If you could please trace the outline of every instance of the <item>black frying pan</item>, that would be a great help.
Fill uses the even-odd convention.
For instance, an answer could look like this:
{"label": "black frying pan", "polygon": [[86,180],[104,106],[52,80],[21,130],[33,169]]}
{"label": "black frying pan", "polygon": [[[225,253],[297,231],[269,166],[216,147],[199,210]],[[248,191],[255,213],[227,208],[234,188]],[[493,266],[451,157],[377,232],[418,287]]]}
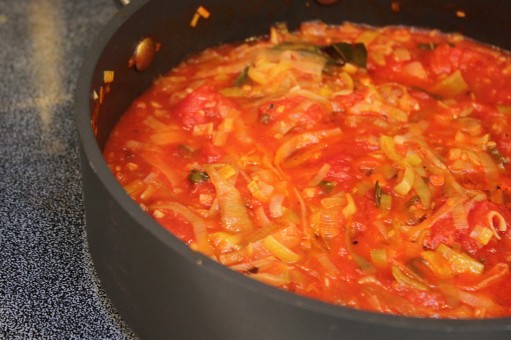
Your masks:
{"label": "black frying pan", "polygon": [[[436,0],[340,0],[330,5],[322,5],[313,0],[224,0],[146,1],[131,3],[116,15],[97,38],[83,65],[76,91],[77,122],[80,138],[85,197],[88,240],[94,263],[102,284],[116,307],[135,332],[143,338],[226,339],[461,339],[473,338],[511,339],[511,318],[482,320],[440,320],[409,318],[365,312],[331,305],[301,297],[267,286],[238,274],[191,250],[161,227],[132,201],[113,177],[102,158],[101,151],[113,126],[132,101],[147,88],[155,77],[166,72],[184,58],[207,47],[225,42],[240,41],[247,37],[266,34],[274,22],[285,21],[292,30],[302,21],[319,19],[329,23],[349,21],[374,25],[406,25],[460,32],[470,37],[511,50],[511,1],[503,0],[454,1]],[[129,66],[129,61],[138,42],[147,37],[162,45],[145,71]],[[190,27],[190,22],[200,4],[212,13],[208,19],[201,18],[195,28]],[[104,82],[104,70],[114,70],[115,80],[108,85]]]}

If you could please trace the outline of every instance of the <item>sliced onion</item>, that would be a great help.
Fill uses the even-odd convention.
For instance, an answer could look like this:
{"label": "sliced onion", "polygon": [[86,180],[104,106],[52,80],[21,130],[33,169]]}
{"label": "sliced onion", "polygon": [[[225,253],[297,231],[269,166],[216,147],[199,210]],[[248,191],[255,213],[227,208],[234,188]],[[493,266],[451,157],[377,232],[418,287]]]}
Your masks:
{"label": "sliced onion", "polygon": [[419,61],[412,61],[404,66],[403,69],[404,72],[411,76],[422,79],[427,79],[428,75],[421,62]]}
{"label": "sliced onion", "polygon": [[411,189],[413,187],[415,179],[415,172],[412,167],[406,162],[404,162],[404,170],[401,181],[395,186],[394,186],[393,190],[398,194],[402,196],[406,195]]}
{"label": "sliced onion", "polygon": [[484,269],[484,265],[478,261],[477,261],[468,255],[454,250],[444,244],[440,244],[436,250],[438,252],[448,260],[451,265],[452,270],[456,273],[466,273],[481,274]]}
{"label": "sliced onion", "polygon": [[328,103],[330,103],[328,99],[309,90],[303,89],[298,86],[296,86],[289,90],[290,94],[301,96],[312,100],[317,102]]}
{"label": "sliced onion", "polygon": [[269,205],[270,216],[274,218],[282,217],[284,213],[282,204],[285,198],[286,197],[282,194],[276,194],[271,197]]}
{"label": "sliced onion", "polygon": [[325,163],[319,170],[316,174],[311,180],[308,184],[309,186],[313,187],[318,185],[327,175],[331,168],[331,165],[327,163]]}
{"label": "sliced onion", "polygon": [[265,227],[271,225],[272,223],[268,216],[267,215],[263,207],[261,206],[259,206],[259,207],[255,209],[255,216],[257,220],[262,227]]}
{"label": "sliced onion", "polygon": [[210,178],[216,190],[219,207],[221,216],[222,226],[225,230],[232,232],[243,232],[253,230],[253,225],[249,217],[246,207],[245,207],[240,193],[232,182],[226,179],[217,171],[213,165],[205,165],[204,167]]}
{"label": "sliced onion", "polygon": [[482,309],[487,310],[498,310],[499,306],[488,297],[486,296],[480,295],[459,290],[458,293],[458,297],[460,301],[474,308]]}
{"label": "sliced onion", "polygon": [[379,140],[379,144],[381,149],[388,158],[395,162],[399,162],[401,161],[403,157],[396,152],[394,141],[392,137],[384,135],[382,135]]}
{"label": "sliced onion", "polygon": [[274,256],[280,260],[287,263],[294,263],[300,261],[300,256],[277,240],[276,238],[271,235],[264,238],[263,243],[264,247]]}
{"label": "sliced onion", "polygon": [[411,228],[407,233],[408,236],[411,241],[416,241],[422,231],[431,227],[434,223],[448,214],[458,205],[463,203],[467,199],[463,197],[457,197],[449,200],[445,203],[428,218],[419,224]]}
{"label": "sliced onion", "polygon": [[286,285],[291,283],[291,278],[289,272],[289,268],[288,270],[287,266],[281,270],[280,270],[278,274],[270,273],[266,272],[262,272],[254,274],[249,273],[248,276],[259,281],[272,286],[279,287]]}
{"label": "sliced onion", "polygon": [[476,225],[471,231],[469,236],[477,241],[483,246],[488,244],[494,235],[491,229],[480,225]]}
{"label": "sliced onion", "polygon": [[208,234],[206,225],[203,219],[199,215],[189,208],[179,203],[175,202],[166,202],[162,203],[158,203],[151,206],[151,209],[164,209],[172,211],[180,215],[186,219],[192,226],[197,243],[199,251],[204,254],[208,256],[213,255],[213,249],[210,244],[208,238]]}
{"label": "sliced onion", "polygon": [[334,277],[340,273],[340,271],[330,259],[326,253],[319,253],[315,255],[315,256],[320,265],[328,272],[326,273],[332,277]]}
{"label": "sliced onion", "polygon": [[459,69],[452,74],[436,83],[430,90],[431,93],[438,95],[445,98],[452,98],[469,90],[469,86],[465,81]]}
{"label": "sliced onion", "polygon": [[262,202],[268,202],[272,196],[274,189],[273,185],[268,184],[261,180],[253,180],[248,183],[247,187],[251,193],[253,197],[257,199]]}
{"label": "sliced onion", "polygon": [[140,179],[135,179],[135,180],[123,186],[124,189],[128,194],[132,196],[136,194],[138,192],[140,192],[148,186]]}
{"label": "sliced onion", "polygon": [[497,179],[499,174],[499,170],[496,164],[492,158],[491,156],[484,152],[480,152],[479,154],[478,152],[479,159],[481,162],[483,166],[485,172],[488,179],[491,184],[495,183]]}
{"label": "sliced onion", "polygon": [[207,217],[212,217],[216,216],[219,212],[219,208],[218,199],[216,196],[213,200],[213,201],[210,208],[207,213]]}
{"label": "sliced onion", "polygon": [[482,289],[492,285],[497,282],[503,279],[508,275],[510,271],[509,266],[505,263],[498,263],[486,273],[486,278],[482,280],[478,283],[474,285],[468,286],[463,287],[464,290],[474,291]]}
{"label": "sliced onion", "polygon": [[453,276],[453,272],[451,268],[450,264],[442,255],[437,252],[433,251],[423,251],[420,255],[424,260],[427,267],[436,274],[439,278],[444,279],[450,278]]}
{"label": "sliced onion", "polygon": [[249,262],[241,263],[229,266],[232,270],[239,271],[243,271],[245,272],[251,269],[256,268],[267,266],[277,261],[277,259],[271,255],[268,256],[257,260],[256,260]]}
{"label": "sliced onion", "polygon": [[460,204],[455,206],[452,210],[452,214],[453,222],[455,229],[460,230],[465,230],[469,228],[468,219],[468,214],[464,204]]}
{"label": "sliced onion", "polygon": [[154,116],[150,115],[143,121],[144,125],[145,125],[157,131],[165,131],[169,130],[169,126],[156,118]]}
{"label": "sliced onion", "polygon": [[242,238],[240,234],[233,234],[222,231],[211,233],[209,235],[210,244],[212,244],[216,251],[222,254],[242,249],[240,245]]}
{"label": "sliced onion", "polygon": [[429,171],[436,175],[443,175],[447,171],[447,167],[435,154],[427,145],[426,143],[421,143],[420,147],[418,151],[422,156],[421,158],[426,166],[427,166]]}
{"label": "sliced onion", "polygon": [[[496,230],[501,231],[506,231],[507,229],[507,223],[503,216],[498,212],[493,210],[489,212],[488,211],[487,217],[489,225],[496,231]],[[498,234],[497,233],[496,235],[499,240],[500,238]]]}
{"label": "sliced onion", "polygon": [[331,97],[340,96],[345,96],[350,94],[353,93],[354,88],[354,84],[353,80],[349,74],[345,72],[342,72],[338,77],[340,81],[344,86],[344,88],[335,92],[331,95]]}
{"label": "sliced onion", "polygon": [[349,193],[347,193],[345,194],[347,201],[347,205],[343,208],[342,212],[345,218],[348,219],[352,216],[357,212],[357,208],[354,201],[352,197]]}
{"label": "sliced onion", "polygon": [[388,260],[387,251],[384,247],[379,249],[371,249],[370,253],[371,261],[374,264],[380,267],[385,266],[388,264]]}
{"label": "sliced onion", "polygon": [[218,257],[219,262],[224,265],[228,266],[236,264],[243,262],[248,255],[250,249],[247,247],[236,250],[229,252],[220,254]]}
{"label": "sliced onion", "polygon": [[254,243],[258,241],[263,239],[269,235],[275,232],[279,229],[279,225],[275,224],[270,224],[254,231],[244,238],[240,244],[241,246],[245,246],[249,244],[250,243]]}
{"label": "sliced onion", "polygon": [[425,308],[419,304],[414,304],[405,298],[394,294],[390,294],[388,290],[384,288],[384,286],[377,283],[375,284],[365,284],[361,287],[366,296],[372,297],[373,300],[376,300],[377,305],[381,306],[379,310],[382,312],[391,313],[396,313],[407,316],[416,316],[426,315]]}
{"label": "sliced onion", "polygon": [[164,161],[164,156],[158,152],[147,151],[142,153],[141,154],[142,158],[156,170],[163,174],[169,181],[173,187],[177,186],[181,181],[175,173],[174,169],[173,169],[166,164],[168,163]]}
{"label": "sliced onion", "polygon": [[288,140],[280,146],[276,152],[274,163],[278,168],[282,162],[297,151],[312,144],[316,144],[329,138],[336,137],[340,136],[342,133],[339,127],[333,129],[316,131],[314,132],[307,132],[293,137]]}
{"label": "sliced onion", "polygon": [[417,175],[414,180],[413,187],[415,190],[420,199],[422,204],[425,209],[430,209],[431,205],[431,192],[428,186],[424,180],[423,181],[422,177]]}
{"label": "sliced onion", "polygon": [[293,191],[294,195],[298,202],[300,207],[300,215],[303,233],[305,238],[309,238],[309,239],[313,237],[309,223],[307,217],[307,207],[302,196],[300,195],[299,191],[295,188],[293,188]]}
{"label": "sliced onion", "polygon": [[401,284],[407,287],[422,290],[430,290],[426,283],[423,282],[423,280],[411,271],[403,266],[393,265],[392,268],[392,274],[395,280]]}
{"label": "sliced onion", "polygon": [[340,193],[330,197],[323,198],[320,202],[322,207],[326,209],[333,208],[339,208],[339,207],[347,205],[348,201],[346,196],[344,193]]}
{"label": "sliced onion", "polygon": [[327,207],[320,208],[318,225],[320,234],[323,238],[330,239],[335,237],[339,234],[340,230],[340,226],[344,219],[340,205],[335,205]]}

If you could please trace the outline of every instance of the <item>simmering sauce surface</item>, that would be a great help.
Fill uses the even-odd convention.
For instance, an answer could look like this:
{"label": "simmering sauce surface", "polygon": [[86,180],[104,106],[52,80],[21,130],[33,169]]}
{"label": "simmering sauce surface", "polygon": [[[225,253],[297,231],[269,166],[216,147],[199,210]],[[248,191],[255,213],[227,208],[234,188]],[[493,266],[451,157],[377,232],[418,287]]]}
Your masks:
{"label": "simmering sauce surface", "polygon": [[399,315],[441,318],[483,318],[511,316],[511,179],[508,161],[511,156],[511,59],[509,53],[474,42],[459,35],[399,27],[375,28],[350,24],[329,26],[319,22],[307,22],[291,34],[282,23],[271,28],[269,37],[209,49],[189,59],[154,82],[153,86],[132,104],[113,131],[103,153],[113,173],[131,197],[162,226],[191,247],[235,271],[284,290],[344,306]]}

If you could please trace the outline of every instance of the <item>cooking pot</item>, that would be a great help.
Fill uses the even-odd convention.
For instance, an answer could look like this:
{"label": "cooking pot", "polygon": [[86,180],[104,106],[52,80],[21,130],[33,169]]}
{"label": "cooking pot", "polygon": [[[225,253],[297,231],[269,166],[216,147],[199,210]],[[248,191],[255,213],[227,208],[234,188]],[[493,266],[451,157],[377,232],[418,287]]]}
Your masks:
{"label": "cooking pot", "polygon": [[[83,64],[76,90],[76,106],[83,174],[87,235],[92,258],[103,287],[122,316],[141,338],[212,339],[424,339],[511,338],[511,318],[479,320],[443,320],[411,318],[373,313],[336,306],[298,296],[263,284],[228,269],[200,254],[192,251],[141,210],[116,181],[103,159],[101,152],[112,127],[134,99],[150,86],[154,78],[168,71],[186,57],[207,47],[268,33],[269,26],[277,22],[286,22],[291,29],[297,28],[300,22],[319,19],[327,23],[338,24],[344,21],[374,25],[406,25],[460,32],[472,38],[511,50],[510,26],[511,2],[506,0],[477,1],[415,0],[342,0],[337,1],[291,0],[225,0],[149,1],[134,1],[119,11],[98,36]],[[198,6],[203,6],[211,15],[198,14]]]}

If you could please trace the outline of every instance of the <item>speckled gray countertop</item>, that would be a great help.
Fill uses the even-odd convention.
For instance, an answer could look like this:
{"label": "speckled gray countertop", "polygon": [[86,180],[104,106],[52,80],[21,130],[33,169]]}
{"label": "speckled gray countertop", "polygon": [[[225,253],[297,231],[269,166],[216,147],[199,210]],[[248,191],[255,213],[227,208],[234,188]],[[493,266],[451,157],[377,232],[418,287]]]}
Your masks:
{"label": "speckled gray countertop", "polygon": [[77,135],[74,122],[73,92],[83,56],[95,37],[116,11],[113,0],[22,0],[16,1],[0,0],[0,238],[0,339],[45,339],[52,338],[109,339],[134,338],[133,334],[115,311],[102,289],[93,268],[86,239]]}

